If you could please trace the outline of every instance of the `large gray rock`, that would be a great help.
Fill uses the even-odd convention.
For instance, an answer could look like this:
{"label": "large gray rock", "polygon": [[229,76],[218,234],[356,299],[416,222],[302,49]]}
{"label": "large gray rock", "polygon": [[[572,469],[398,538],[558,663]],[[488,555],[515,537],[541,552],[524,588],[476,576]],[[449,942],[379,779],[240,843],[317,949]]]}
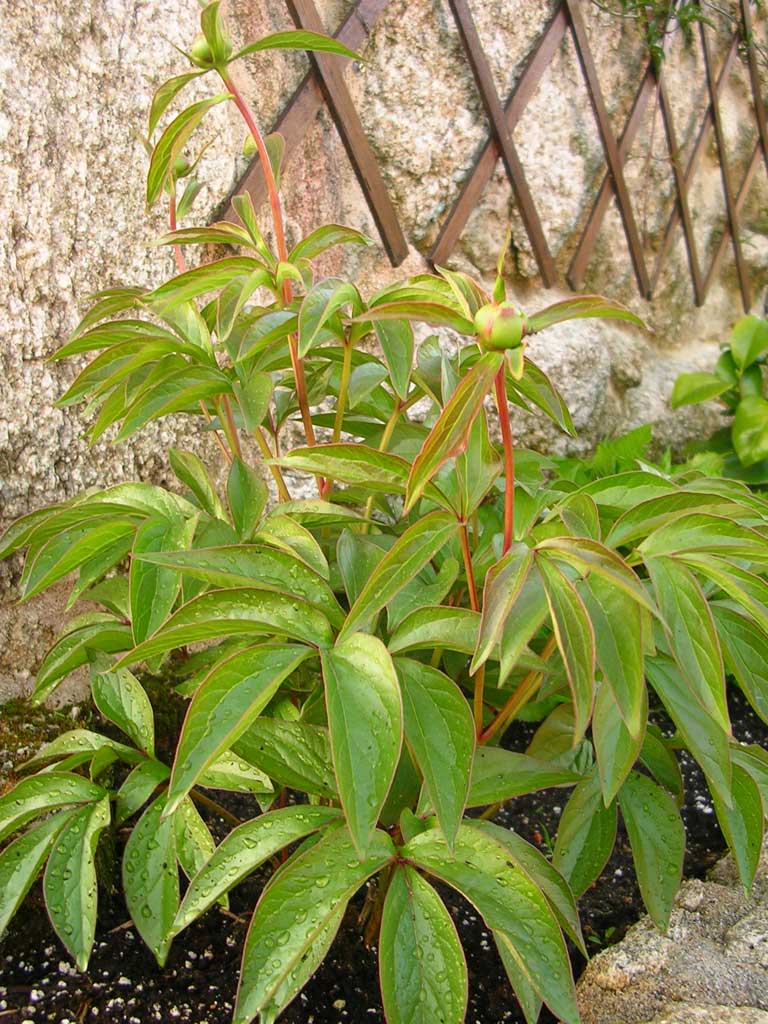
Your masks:
{"label": "large gray rock", "polygon": [[719,862],[707,881],[689,880],[681,887],[666,935],[661,934],[647,917],[631,928],[622,942],[594,957],[578,984],[578,998],[583,1024],[711,1024],[728,1021],[737,1024],[765,1024],[768,1020],[768,848],[764,850],[752,893],[747,898],[740,886],[731,858]]}

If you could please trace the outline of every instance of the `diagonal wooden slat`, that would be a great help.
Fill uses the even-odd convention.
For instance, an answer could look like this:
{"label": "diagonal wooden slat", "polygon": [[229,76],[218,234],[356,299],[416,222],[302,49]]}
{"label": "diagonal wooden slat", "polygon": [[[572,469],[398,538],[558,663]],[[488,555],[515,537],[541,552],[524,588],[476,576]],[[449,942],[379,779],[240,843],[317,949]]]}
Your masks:
{"label": "diagonal wooden slat", "polygon": [[[685,170],[684,183],[686,191],[689,189],[697,168],[709,144],[713,128],[712,107],[710,102],[701,125]],[[675,204],[669,218],[657,257],[652,284],[652,292],[656,289],[674,240],[674,236],[681,219],[679,205]],[[717,77],[716,88],[718,94],[724,89],[737,55],[738,47],[738,36],[733,35],[729,47]],[[707,293],[706,282],[703,288],[703,298]]]}
{"label": "diagonal wooden slat", "polygon": [[658,84],[660,106],[675,185],[676,199],[682,222],[694,292],[695,305],[699,306],[703,304],[706,292],[702,278],[685,177],[683,172],[671,106],[662,69]]}
{"label": "diagonal wooden slat", "polygon": [[[735,199],[735,211],[740,215],[756,173],[761,163],[765,158],[759,138],[754,146],[752,154],[743,180]],[[730,241],[730,234],[727,230],[721,234],[713,260],[704,282],[705,295],[719,273]]]}
{"label": "diagonal wooden slat", "polygon": [[[575,291],[582,287],[588,266],[605,217],[613,197],[613,192],[610,173],[606,173],[603,178],[567,274],[567,281]],[[623,168],[626,163],[650,102],[657,94],[657,76],[653,62],[649,61],[639,87],[635,95],[632,107],[618,143],[618,155]],[[666,31],[662,47],[665,58],[671,48],[672,32]],[[674,12],[667,21],[666,28],[670,30]],[[675,6],[679,5],[680,0],[676,0]]]}
{"label": "diagonal wooden slat", "polygon": [[512,185],[519,212],[527,233],[545,286],[550,287],[557,282],[557,273],[525,175],[507,124],[500,100],[493,81],[491,70],[481,44],[472,15],[466,0],[449,0],[476,82],[508,175]]}
{"label": "diagonal wooden slat", "polygon": [[[292,155],[300,146],[308,130],[325,101],[317,70],[314,66],[303,79],[271,130],[282,134],[285,140],[285,158],[288,162]],[[359,0],[336,33],[335,38],[353,50],[359,50],[363,45],[391,0]],[[257,209],[267,198],[262,172],[258,160],[254,160],[231,192],[232,197],[246,191],[250,194]],[[228,220],[236,217],[230,198],[224,215]]]}
{"label": "diagonal wooden slat", "polygon": [[[747,56],[751,87],[755,114],[764,161],[768,173],[768,127],[766,123],[766,115],[754,44],[747,47]],[[751,41],[753,29],[750,0],[742,0],[741,4],[742,16],[745,38]]]}
{"label": "diagonal wooden slat", "polygon": [[650,282],[643,255],[643,251],[629,195],[615,138],[613,134],[590,48],[582,15],[576,0],[563,0],[566,6],[577,51],[587,85],[589,96],[598,126],[604,151],[623,224],[637,281],[642,295],[646,297],[650,295]]}
{"label": "diagonal wooden slat", "polygon": [[[397,266],[408,256],[408,244],[400,226],[396,211],[383,182],[376,157],[368,140],[344,79],[343,72],[338,60],[330,55],[318,52],[309,55],[318,70],[321,85],[333,118],[392,263]],[[288,6],[297,27],[323,34],[324,27],[312,0],[288,0]]]}
{"label": "diagonal wooden slat", "polygon": [[[430,262],[434,265],[444,264],[453,250],[470,216],[492,176],[500,153],[499,145],[495,137],[491,137],[482,147],[475,164],[443,224],[429,256]],[[504,114],[507,131],[511,134],[563,40],[567,27],[567,17],[564,10],[560,5],[537,43],[506,104]]]}
{"label": "diagonal wooden slat", "polygon": [[735,208],[734,195],[720,112],[719,94],[714,73],[709,37],[703,21],[700,25],[700,33],[703,49],[708,88],[711,104],[713,128],[717,147],[727,214],[728,227],[734,252],[742,300],[746,312],[750,307],[750,293],[747,269],[744,260],[741,245],[738,213]]}

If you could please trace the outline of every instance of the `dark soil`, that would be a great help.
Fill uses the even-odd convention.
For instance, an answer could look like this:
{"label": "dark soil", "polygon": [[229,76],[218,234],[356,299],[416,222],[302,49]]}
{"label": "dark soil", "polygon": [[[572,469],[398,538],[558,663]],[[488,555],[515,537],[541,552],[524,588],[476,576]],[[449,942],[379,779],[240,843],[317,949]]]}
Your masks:
{"label": "dark soil", "polygon": [[[12,924],[0,950],[0,1024],[110,1022],[122,1024],[187,1021],[197,1024],[230,1024],[242,946],[249,916],[264,880],[254,877],[231,893],[231,913],[214,910],[178,937],[164,969],[160,969],[127,919],[125,908],[117,892],[103,899],[96,945],[87,974],[78,973],[50,927],[38,889],[33,891]],[[287,1024],[371,1024],[384,1021],[379,994],[376,950],[365,948],[356,919],[362,905],[362,893],[350,908],[330,956],[307,987],[280,1019]],[[470,999],[466,1024],[516,1024],[523,1021],[507,981],[491,936],[472,907],[448,890],[443,892],[466,951],[470,978]],[[615,850],[601,877],[580,901],[582,925],[588,945],[594,952],[619,940],[643,911],[626,836],[621,826]],[[701,772],[686,754],[681,759],[686,788],[684,815],[688,836],[685,872],[688,877],[704,875],[725,848]],[[548,853],[567,793],[551,790],[511,801],[495,819]],[[738,691],[730,696],[734,735],[745,741],[768,744],[768,728],[759,721]],[[243,818],[258,812],[245,798],[222,794],[219,799]],[[524,750],[533,727],[521,725],[509,744]],[[583,971],[584,959],[572,950],[575,975]],[[551,1024],[555,1019],[544,1010],[540,1024]]]}

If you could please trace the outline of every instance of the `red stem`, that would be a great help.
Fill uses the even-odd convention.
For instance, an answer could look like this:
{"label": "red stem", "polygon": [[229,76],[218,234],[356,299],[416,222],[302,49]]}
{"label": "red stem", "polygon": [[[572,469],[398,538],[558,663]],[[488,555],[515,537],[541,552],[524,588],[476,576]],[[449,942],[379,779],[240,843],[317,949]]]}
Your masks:
{"label": "red stem", "polygon": [[512,543],[514,527],[514,489],[515,485],[514,444],[511,431],[509,412],[505,388],[505,364],[503,364],[496,375],[495,382],[495,395],[500,421],[504,452],[505,490],[504,527],[503,549],[502,554],[506,554]]}
{"label": "red stem", "polygon": [[[248,106],[234,82],[225,72],[220,70],[219,73],[225,86],[229,91],[248,128],[256,146],[265,179],[273,219],[278,257],[281,262],[287,262],[287,251],[280,198],[270,158],[261,132]],[[297,342],[292,335],[289,339],[289,350],[295,381],[297,398],[308,444],[313,447],[316,442],[308,401],[303,361],[299,356]],[[287,306],[292,300],[293,292],[290,279],[286,278],[282,286],[283,300]]]}
{"label": "red stem", "polygon": [[477,589],[471,559],[471,555],[467,527],[465,523],[460,523],[460,538],[467,582],[469,591],[470,604],[473,611],[479,611],[479,605]]}

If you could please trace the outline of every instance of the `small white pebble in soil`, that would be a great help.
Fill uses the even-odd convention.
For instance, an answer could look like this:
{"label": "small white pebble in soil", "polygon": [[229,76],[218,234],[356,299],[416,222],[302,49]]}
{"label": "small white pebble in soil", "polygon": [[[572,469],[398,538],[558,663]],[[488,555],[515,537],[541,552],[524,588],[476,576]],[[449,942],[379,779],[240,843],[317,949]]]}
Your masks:
{"label": "small white pebble in soil", "polygon": [[117,985],[122,986],[131,986],[131,980],[123,975],[121,975],[117,980]]}
{"label": "small white pebble in soil", "polygon": [[623,877],[623,869],[621,868],[616,868],[614,872],[614,877]]}
{"label": "small white pebble in soil", "polygon": [[44,992],[38,989],[33,988],[30,992],[29,997],[31,1003],[36,1003],[40,1001],[44,998]]}
{"label": "small white pebble in soil", "polygon": [[333,1008],[339,1010],[343,1010],[346,1005],[346,1001],[342,999],[336,999],[333,1004]]}

